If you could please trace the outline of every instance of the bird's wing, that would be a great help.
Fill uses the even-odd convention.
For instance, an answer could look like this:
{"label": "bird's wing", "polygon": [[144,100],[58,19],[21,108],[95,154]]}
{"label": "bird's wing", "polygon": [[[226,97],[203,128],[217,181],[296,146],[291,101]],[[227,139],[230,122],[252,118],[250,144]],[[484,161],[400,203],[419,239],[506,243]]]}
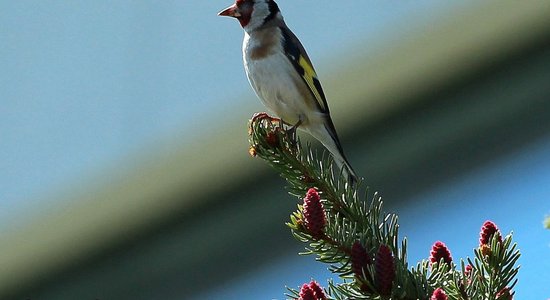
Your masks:
{"label": "bird's wing", "polygon": [[286,27],[281,27],[281,31],[283,39],[283,46],[285,54],[306,84],[313,96],[320,111],[329,115],[329,109],[327,103],[326,98],[319,80],[311,62],[304,48],[296,36],[292,32],[292,31]]}

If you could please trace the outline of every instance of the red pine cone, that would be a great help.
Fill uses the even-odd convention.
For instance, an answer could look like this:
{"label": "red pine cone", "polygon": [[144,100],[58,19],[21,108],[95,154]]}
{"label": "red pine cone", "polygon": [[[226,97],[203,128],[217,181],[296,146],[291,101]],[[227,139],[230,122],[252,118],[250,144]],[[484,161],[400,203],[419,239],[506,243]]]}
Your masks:
{"label": "red pine cone", "polygon": [[479,242],[480,240],[480,245],[488,245],[490,241],[491,236],[492,236],[496,233],[498,233],[498,241],[502,243],[502,238],[499,231],[498,227],[493,222],[489,221],[485,221],[482,227],[481,228]]}
{"label": "red pine cone", "polygon": [[315,299],[320,300],[325,300],[327,299],[322,288],[320,286],[316,281],[311,281],[309,284],[310,289],[314,292]]}
{"label": "red pine cone", "polygon": [[433,244],[432,249],[430,253],[430,259],[431,263],[439,263],[441,259],[443,259],[445,263],[449,264],[450,265],[452,261],[452,257],[450,252],[446,245],[442,242],[438,241]]}
{"label": "red pine cone", "polygon": [[469,264],[465,266],[464,275],[467,277],[471,276],[472,268],[473,268],[472,265]]}
{"label": "red pine cone", "polygon": [[468,283],[470,283],[472,275],[472,265],[468,264],[464,268],[464,276],[467,280]]}
{"label": "red pine cone", "polygon": [[351,261],[352,269],[354,273],[357,278],[363,278],[363,272],[367,273],[366,272],[366,267],[371,264],[372,264],[372,260],[366,250],[358,240],[353,245],[351,251]]}
{"label": "red pine cone", "polygon": [[308,284],[303,284],[303,285],[301,288],[299,295],[299,300],[317,300],[317,299],[314,292],[310,287]]}
{"label": "red pine cone", "polygon": [[299,300],[325,300],[327,299],[322,289],[318,284],[317,282],[313,281],[312,281],[308,284],[303,284],[300,291],[299,296]]}
{"label": "red pine cone", "polygon": [[381,244],[379,248],[375,258],[375,285],[378,291],[382,295],[390,295],[394,278],[395,278],[395,270],[394,259],[390,248],[386,245]]}
{"label": "red pine cone", "polygon": [[448,297],[445,293],[443,289],[439,288],[437,288],[433,293],[430,299],[431,300],[447,300],[448,298]]}
{"label": "red pine cone", "polygon": [[307,193],[304,199],[303,210],[303,214],[305,221],[305,225],[310,234],[315,238],[321,238],[324,233],[324,228],[326,224],[326,217],[323,205],[320,200],[320,196],[315,188],[310,188]]}

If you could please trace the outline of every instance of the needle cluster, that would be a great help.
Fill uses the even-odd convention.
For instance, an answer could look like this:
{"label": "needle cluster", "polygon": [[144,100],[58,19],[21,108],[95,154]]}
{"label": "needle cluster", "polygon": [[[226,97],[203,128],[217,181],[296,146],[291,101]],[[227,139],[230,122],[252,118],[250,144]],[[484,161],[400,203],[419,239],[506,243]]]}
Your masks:
{"label": "needle cluster", "polygon": [[512,235],[502,236],[497,226],[489,221],[484,223],[480,231],[479,245],[474,250],[474,257],[460,260],[458,265],[454,262],[450,251],[443,242],[437,241],[427,252],[427,258],[410,267],[407,258],[407,240],[398,238],[399,227],[397,214],[383,213],[381,196],[376,193],[372,194],[367,189],[361,198],[358,191],[360,184],[349,184],[340,170],[334,170],[330,156],[324,152],[319,155],[315,154],[308,145],[303,147],[292,130],[288,130],[277,120],[264,113],[253,116],[249,126],[250,154],[263,159],[287,180],[289,193],[300,199],[296,210],[291,215],[287,225],[296,239],[305,245],[304,255],[314,255],[319,262],[327,264],[329,270],[337,276],[340,280],[330,279],[324,291],[315,281],[304,284],[300,290],[290,288],[287,296],[291,299],[431,299],[485,299],[494,300],[513,299],[513,290],[519,268],[516,264],[520,254],[512,240]]}

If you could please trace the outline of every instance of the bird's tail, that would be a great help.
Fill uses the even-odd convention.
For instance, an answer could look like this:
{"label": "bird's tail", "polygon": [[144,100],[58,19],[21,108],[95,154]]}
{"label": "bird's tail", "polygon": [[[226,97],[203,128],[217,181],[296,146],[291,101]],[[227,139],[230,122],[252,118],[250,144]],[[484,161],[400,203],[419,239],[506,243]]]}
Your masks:
{"label": "bird's tail", "polygon": [[335,158],[335,162],[338,169],[339,170],[345,169],[344,170],[344,172],[346,172],[348,176],[349,182],[353,185],[358,182],[358,177],[356,173],[348,161],[343,152],[339,152],[337,155],[335,152],[331,152]]}
{"label": "bird's tail", "polygon": [[306,129],[311,135],[322,143],[332,155],[337,166],[339,171],[343,169],[344,173],[346,173],[351,184],[354,185],[358,181],[358,177],[354,170],[345,156],[334,126],[330,118],[325,122],[324,126],[315,126],[318,128],[312,128],[310,127]]}

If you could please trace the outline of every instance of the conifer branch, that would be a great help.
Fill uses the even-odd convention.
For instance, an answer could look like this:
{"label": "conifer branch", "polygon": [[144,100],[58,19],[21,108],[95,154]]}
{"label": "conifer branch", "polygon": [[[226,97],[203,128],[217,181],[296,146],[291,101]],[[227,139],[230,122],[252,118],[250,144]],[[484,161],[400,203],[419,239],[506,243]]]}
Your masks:
{"label": "conifer branch", "polygon": [[340,277],[341,281],[328,280],[328,288],[323,291],[315,280],[303,285],[299,290],[289,289],[288,297],[292,299],[436,299],[484,299],[495,300],[512,299],[519,269],[516,265],[520,255],[511,233],[503,239],[496,225],[489,221],[484,223],[480,232],[479,247],[474,250],[474,259],[460,260],[460,271],[453,261],[449,250],[444,243],[438,241],[433,245],[429,260],[422,260],[409,269],[407,258],[407,239],[398,240],[398,215],[383,213],[381,197],[376,193],[371,195],[366,188],[364,199],[359,197],[358,189],[361,184],[349,185],[345,176],[333,169],[332,157],[324,152],[320,155],[315,154],[309,145],[303,147],[292,132],[287,130],[279,120],[262,113],[252,117],[249,126],[250,155],[262,158],[287,181],[289,193],[302,200],[287,224],[295,238],[306,245],[304,255],[315,255],[317,261],[328,264],[329,270]]}

